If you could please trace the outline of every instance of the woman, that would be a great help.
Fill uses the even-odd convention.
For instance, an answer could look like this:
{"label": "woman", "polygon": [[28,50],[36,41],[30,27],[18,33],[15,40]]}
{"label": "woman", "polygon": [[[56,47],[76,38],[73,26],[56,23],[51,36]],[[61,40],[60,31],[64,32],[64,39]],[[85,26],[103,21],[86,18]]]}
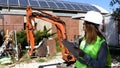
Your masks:
{"label": "woman", "polygon": [[[107,45],[106,41],[104,37],[99,30],[99,26],[102,25],[103,17],[99,12],[92,11],[88,11],[85,16],[84,21],[83,28],[85,32],[85,36],[82,39],[79,45],[80,46],[76,46],[72,43],[66,40],[63,40],[62,42],[67,48],[68,46],[68,50],[73,54],[76,59],[75,66],[75,68],[110,68],[111,66],[111,57],[109,51],[109,49]],[[70,46],[74,48],[69,48]]]}
{"label": "woman", "polygon": [[102,23],[103,18],[101,14],[98,12],[92,11],[88,11],[86,15],[85,16],[84,20],[83,29],[85,31],[85,35],[82,40],[80,44],[79,49],[77,52],[77,54],[78,52],[80,57],[79,58],[83,61],[80,61],[76,60],[75,67],[76,68],[110,68],[111,64],[111,59],[108,47],[106,43],[106,41],[104,37],[99,30],[99,25],[103,24]]}

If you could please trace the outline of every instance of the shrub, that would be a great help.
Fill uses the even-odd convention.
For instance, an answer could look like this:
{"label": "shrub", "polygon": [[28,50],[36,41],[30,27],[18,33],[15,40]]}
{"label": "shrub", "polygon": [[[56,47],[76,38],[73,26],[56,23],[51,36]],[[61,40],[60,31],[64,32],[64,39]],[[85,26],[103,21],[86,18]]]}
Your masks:
{"label": "shrub", "polygon": [[[36,30],[34,34],[35,38],[35,45],[37,45],[43,38],[47,38],[47,39],[51,37],[55,34],[57,33],[49,33],[49,32],[51,29],[52,28],[48,29],[47,30],[46,26],[44,26],[44,30],[43,31],[39,30]],[[22,47],[22,49],[25,49],[25,46],[28,46],[26,34],[25,30],[20,30],[22,31],[17,32],[17,42],[20,43],[21,43]]]}
{"label": "shrub", "polygon": [[25,46],[28,46],[26,34],[25,30],[20,30],[22,31],[17,32],[17,42],[21,44],[21,48],[24,49],[25,49]]}

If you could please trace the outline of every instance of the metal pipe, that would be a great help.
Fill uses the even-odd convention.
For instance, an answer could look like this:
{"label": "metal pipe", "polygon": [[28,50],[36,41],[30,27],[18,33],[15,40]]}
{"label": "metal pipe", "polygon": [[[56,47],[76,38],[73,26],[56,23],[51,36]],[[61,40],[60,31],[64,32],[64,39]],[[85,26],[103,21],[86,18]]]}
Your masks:
{"label": "metal pipe", "polygon": [[4,33],[4,17],[3,14],[2,16],[0,12],[0,19],[2,19],[2,27],[1,34],[3,37]]}
{"label": "metal pipe", "polygon": [[4,36],[4,16],[2,14],[2,21],[3,29],[2,27],[3,33]]}

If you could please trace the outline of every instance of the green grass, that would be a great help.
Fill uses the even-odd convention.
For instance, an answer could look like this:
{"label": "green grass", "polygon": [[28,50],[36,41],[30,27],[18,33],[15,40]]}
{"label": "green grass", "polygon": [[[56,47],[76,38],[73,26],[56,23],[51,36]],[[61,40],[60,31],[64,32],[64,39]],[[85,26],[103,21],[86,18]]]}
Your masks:
{"label": "green grass", "polygon": [[36,62],[45,62],[46,60],[46,58],[40,58],[36,59]]}
{"label": "green grass", "polygon": [[36,60],[36,62],[45,62],[50,60],[56,56],[57,54],[56,53],[52,55],[48,55],[47,57],[39,58],[39,56]]}
{"label": "green grass", "polygon": [[32,59],[30,59],[27,53],[23,55],[19,62],[22,63],[20,62],[24,62],[28,63],[32,62]]}

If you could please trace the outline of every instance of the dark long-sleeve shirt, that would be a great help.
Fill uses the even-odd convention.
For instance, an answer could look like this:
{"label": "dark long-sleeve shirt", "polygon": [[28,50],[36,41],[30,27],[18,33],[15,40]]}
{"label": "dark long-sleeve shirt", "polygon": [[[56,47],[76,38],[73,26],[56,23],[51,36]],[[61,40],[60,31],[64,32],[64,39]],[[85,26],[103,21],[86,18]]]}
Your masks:
{"label": "dark long-sleeve shirt", "polygon": [[[99,51],[97,60],[94,59],[89,56],[90,55],[85,54],[83,58],[85,60],[84,63],[84,64],[88,64],[87,65],[92,67],[93,68],[111,68],[106,66],[105,65],[107,59],[108,51],[108,49],[106,43],[105,42],[103,43],[102,44]],[[83,62],[82,60],[81,64]]]}
{"label": "dark long-sleeve shirt", "polygon": [[76,57],[78,61],[82,63],[88,65],[86,66],[91,66],[93,68],[111,68],[106,66],[105,66],[107,61],[107,57],[109,52],[108,53],[108,48],[106,42],[104,42],[102,43],[98,53],[97,59],[93,59],[93,58],[86,54],[84,55],[82,59],[80,58],[79,57],[74,51],[73,53],[72,47],[69,46],[78,47],[76,48],[80,47],[75,45],[80,45],[76,43],[67,42],[69,41],[65,40],[64,39],[63,44],[67,46],[65,47],[70,47],[68,48],[72,54]]}

